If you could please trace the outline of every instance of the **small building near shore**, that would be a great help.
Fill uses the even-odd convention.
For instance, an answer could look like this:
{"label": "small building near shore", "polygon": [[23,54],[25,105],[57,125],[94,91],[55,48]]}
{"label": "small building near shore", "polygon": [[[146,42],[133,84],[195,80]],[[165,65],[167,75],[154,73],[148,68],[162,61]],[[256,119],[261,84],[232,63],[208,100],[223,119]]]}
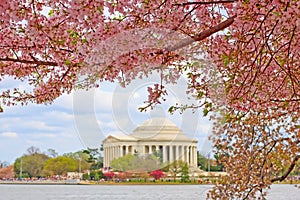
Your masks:
{"label": "small building near shore", "polygon": [[104,156],[104,168],[109,168],[111,161],[115,159],[123,156],[129,154],[136,154],[141,156],[145,155],[144,156],[155,153],[158,155],[161,155],[161,159],[162,163],[171,163],[176,160],[181,160],[187,163],[190,167],[197,168],[197,145],[198,141],[194,138],[188,138],[186,134],[172,122],[168,119],[164,118],[153,118],[146,121],[136,128],[131,134],[127,135],[110,135],[103,140]]}
{"label": "small building near shore", "polygon": [[83,173],[75,172],[67,172],[67,179],[82,179]]}

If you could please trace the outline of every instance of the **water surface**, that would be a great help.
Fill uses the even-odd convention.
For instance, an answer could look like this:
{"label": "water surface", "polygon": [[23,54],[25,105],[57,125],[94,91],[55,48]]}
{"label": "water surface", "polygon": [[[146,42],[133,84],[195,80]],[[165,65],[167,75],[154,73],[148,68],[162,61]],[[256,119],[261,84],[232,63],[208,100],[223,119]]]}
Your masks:
{"label": "water surface", "polygon": [[[213,186],[207,185],[0,185],[0,199],[3,200],[73,200],[97,200],[101,199],[118,200],[130,200],[135,199],[150,200],[156,199],[188,200],[205,199],[207,191]],[[270,191],[267,199],[273,200],[300,200],[300,189],[298,189],[293,185],[273,185]]]}

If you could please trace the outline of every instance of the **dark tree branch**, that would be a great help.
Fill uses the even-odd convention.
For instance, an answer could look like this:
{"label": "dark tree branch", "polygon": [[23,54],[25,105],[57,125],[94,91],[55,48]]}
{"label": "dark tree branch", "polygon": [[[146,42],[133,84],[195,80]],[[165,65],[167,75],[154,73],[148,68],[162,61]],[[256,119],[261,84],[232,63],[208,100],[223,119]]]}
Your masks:
{"label": "dark tree branch", "polygon": [[270,101],[275,102],[300,102],[300,98],[293,98],[295,99],[292,98],[290,99],[270,99]]}
{"label": "dark tree branch", "polygon": [[181,6],[196,5],[202,5],[217,4],[229,3],[233,3],[237,0],[221,0],[219,1],[202,2],[189,2],[178,4],[174,4],[177,6]]}
{"label": "dark tree branch", "polygon": [[41,65],[54,66],[58,66],[58,63],[54,62],[46,61],[28,60],[17,59],[11,58],[0,58],[0,61],[14,62],[17,63],[32,64]]}
{"label": "dark tree branch", "polygon": [[210,36],[215,33],[224,29],[228,27],[233,23],[235,18],[236,18],[236,15],[235,15],[231,17],[217,25],[214,26],[208,29],[201,32],[202,33],[197,34],[193,37],[188,38],[181,41],[177,44],[166,49],[168,51],[174,51],[178,49],[182,48],[191,44],[196,41],[200,41]]}
{"label": "dark tree branch", "polygon": [[276,177],[272,179],[271,180],[272,183],[277,181],[281,181],[280,182],[284,180],[285,180],[285,179],[290,173],[294,168],[297,162],[300,158],[300,155],[297,155],[293,160],[291,164],[288,169],[282,176]]}

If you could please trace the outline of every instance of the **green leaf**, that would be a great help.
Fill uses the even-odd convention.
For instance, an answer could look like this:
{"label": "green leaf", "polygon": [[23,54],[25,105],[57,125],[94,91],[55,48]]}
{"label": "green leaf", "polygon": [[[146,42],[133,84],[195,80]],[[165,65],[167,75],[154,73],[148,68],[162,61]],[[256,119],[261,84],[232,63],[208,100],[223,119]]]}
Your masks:
{"label": "green leaf", "polygon": [[65,61],[65,64],[69,66],[71,63],[71,61],[69,59]]}
{"label": "green leaf", "polygon": [[52,16],[54,14],[54,10],[50,10],[48,14],[48,16]]}
{"label": "green leaf", "polygon": [[86,37],[85,39],[84,37],[82,40],[82,43],[86,43],[87,41]]}
{"label": "green leaf", "polygon": [[103,7],[99,6],[97,7],[97,11],[101,14],[103,14]]}
{"label": "green leaf", "polygon": [[21,27],[18,31],[20,33],[25,33],[25,29]]}
{"label": "green leaf", "polygon": [[202,98],[202,97],[204,93],[201,91],[199,91],[197,95],[198,100],[199,99]]}
{"label": "green leaf", "polygon": [[230,61],[228,56],[227,55],[223,55],[222,58],[224,65],[227,66],[228,65]]}
{"label": "green leaf", "polygon": [[70,37],[73,38],[78,38],[79,34],[77,32],[73,31],[70,33]]}
{"label": "green leaf", "polygon": [[174,106],[171,106],[168,110],[169,113],[172,113],[174,110]]}
{"label": "green leaf", "polygon": [[209,110],[208,109],[204,109],[203,111],[203,115],[204,117],[208,115],[207,114],[209,113]]}

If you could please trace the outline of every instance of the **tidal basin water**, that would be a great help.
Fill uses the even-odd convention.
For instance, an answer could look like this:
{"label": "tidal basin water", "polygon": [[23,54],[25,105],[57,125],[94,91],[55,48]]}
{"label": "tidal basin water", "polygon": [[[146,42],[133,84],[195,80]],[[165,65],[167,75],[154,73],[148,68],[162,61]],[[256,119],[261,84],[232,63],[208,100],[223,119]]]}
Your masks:
{"label": "tidal basin water", "polygon": [[[156,199],[169,200],[188,200],[205,199],[207,191],[212,187],[208,185],[0,185],[0,199],[3,200],[73,200],[100,200],[104,199],[113,200],[131,200],[135,199],[150,200]],[[273,185],[266,199],[275,200],[300,200],[300,189],[298,189],[293,185]]]}

